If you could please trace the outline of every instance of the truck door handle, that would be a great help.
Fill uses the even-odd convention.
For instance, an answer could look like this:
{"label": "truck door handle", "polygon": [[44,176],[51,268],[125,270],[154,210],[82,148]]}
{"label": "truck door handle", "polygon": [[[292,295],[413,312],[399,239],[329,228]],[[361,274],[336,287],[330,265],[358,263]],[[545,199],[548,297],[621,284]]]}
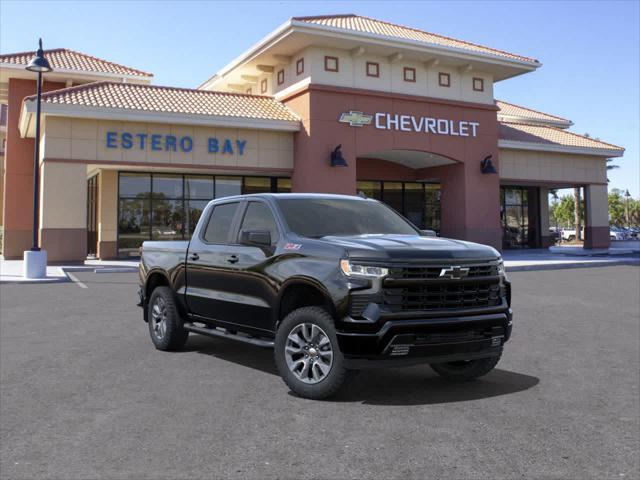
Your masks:
{"label": "truck door handle", "polygon": [[197,253],[193,253],[189,255],[190,260],[196,261],[199,260],[199,255]]}
{"label": "truck door handle", "polygon": [[237,263],[239,259],[237,255],[232,255],[227,258],[227,262],[233,264]]}

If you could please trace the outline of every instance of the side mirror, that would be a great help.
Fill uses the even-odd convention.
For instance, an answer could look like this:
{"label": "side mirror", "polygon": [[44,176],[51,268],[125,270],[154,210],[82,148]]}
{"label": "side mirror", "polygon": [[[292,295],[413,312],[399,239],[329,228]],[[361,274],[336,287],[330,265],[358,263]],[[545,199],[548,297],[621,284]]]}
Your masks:
{"label": "side mirror", "polygon": [[241,238],[240,240],[242,244],[257,246],[262,247],[267,247],[271,246],[271,236],[269,231],[263,230],[247,231],[243,230],[241,233]]}
{"label": "side mirror", "polygon": [[427,237],[437,237],[437,233],[433,230],[420,230],[420,236]]}

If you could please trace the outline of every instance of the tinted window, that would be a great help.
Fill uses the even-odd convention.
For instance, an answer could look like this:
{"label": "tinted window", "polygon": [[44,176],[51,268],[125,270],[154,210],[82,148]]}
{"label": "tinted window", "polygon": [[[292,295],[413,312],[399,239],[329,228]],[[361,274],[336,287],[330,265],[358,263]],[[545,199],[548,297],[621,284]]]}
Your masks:
{"label": "tinted window", "polygon": [[219,205],[214,208],[206,228],[204,236],[204,240],[208,243],[213,244],[223,244],[227,243],[228,236],[235,213],[238,206],[238,202]]}
{"label": "tinted window", "polygon": [[269,208],[265,204],[256,202],[250,202],[244,217],[241,229],[244,231],[254,231],[258,230],[263,231],[269,231],[272,239],[272,243],[275,243],[279,238],[277,226],[274,218]]}
{"label": "tinted window", "polygon": [[393,234],[416,235],[416,230],[402,217],[381,203],[373,200],[317,198],[280,198],[278,204],[290,229],[299,235],[310,237],[319,237],[331,235],[343,236],[352,235],[379,234]]}

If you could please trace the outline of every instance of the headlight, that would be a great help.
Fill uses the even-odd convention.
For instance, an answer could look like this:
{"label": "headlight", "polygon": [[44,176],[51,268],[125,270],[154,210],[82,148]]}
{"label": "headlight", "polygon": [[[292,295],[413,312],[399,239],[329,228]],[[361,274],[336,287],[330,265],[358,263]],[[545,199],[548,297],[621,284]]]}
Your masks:
{"label": "headlight", "polygon": [[502,276],[506,276],[505,266],[504,265],[504,261],[501,259],[500,259],[497,266],[498,274],[498,275]]}
{"label": "headlight", "polygon": [[386,276],[388,273],[388,269],[382,267],[362,265],[358,264],[354,264],[347,260],[344,259],[340,261],[340,267],[343,273],[348,276],[355,276],[375,278],[380,278]]}

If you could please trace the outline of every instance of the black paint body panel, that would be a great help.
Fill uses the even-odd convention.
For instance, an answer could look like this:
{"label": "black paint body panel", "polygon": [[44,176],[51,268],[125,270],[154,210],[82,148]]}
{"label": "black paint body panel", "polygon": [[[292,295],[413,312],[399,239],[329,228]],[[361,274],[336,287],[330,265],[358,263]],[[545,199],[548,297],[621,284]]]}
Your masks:
{"label": "black paint body panel", "polygon": [[[388,347],[398,335],[415,335],[413,355],[429,359],[436,350],[454,354],[466,351],[468,346],[437,347],[420,341],[425,336],[471,330],[490,338],[491,328],[502,329],[503,344],[509,338],[511,327],[510,299],[504,293],[500,304],[490,308],[458,309],[454,311],[421,311],[393,312],[385,310],[383,285],[381,281],[345,276],[340,269],[340,259],[386,267],[393,265],[473,265],[499,262],[499,253],[491,247],[472,243],[435,237],[404,235],[308,238],[299,236],[289,230],[278,209],[277,194],[258,194],[212,200],[203,213],[190,242],[144,242],[140,264],[141,303],[145,306],[151,289],[159,283],[169,285],[175,292],[186,319],[273,339],[281,314],[283,296],[293,288],[312,288],[321,294],[335,321],[341,350],[349,359],[383,360],[389,356]],[[278,225],[280,238],[272,247],[266,247],[239,244],[240,227],[247,204],[252,201],[261,202],[269,207]],[[214,206],[237,201],[238,206],[227,244],[208,245],[202,238],[208,218]],[[352,294],[368,293],[378,309],[376,319],[354,318],[351,309]],[[495,277],[492,281],[499,282],[510,295],[510,286],[504,277]],[[288,194],[300,198],[313,195]],[[495,346],[484,353],[496,352]]]}

